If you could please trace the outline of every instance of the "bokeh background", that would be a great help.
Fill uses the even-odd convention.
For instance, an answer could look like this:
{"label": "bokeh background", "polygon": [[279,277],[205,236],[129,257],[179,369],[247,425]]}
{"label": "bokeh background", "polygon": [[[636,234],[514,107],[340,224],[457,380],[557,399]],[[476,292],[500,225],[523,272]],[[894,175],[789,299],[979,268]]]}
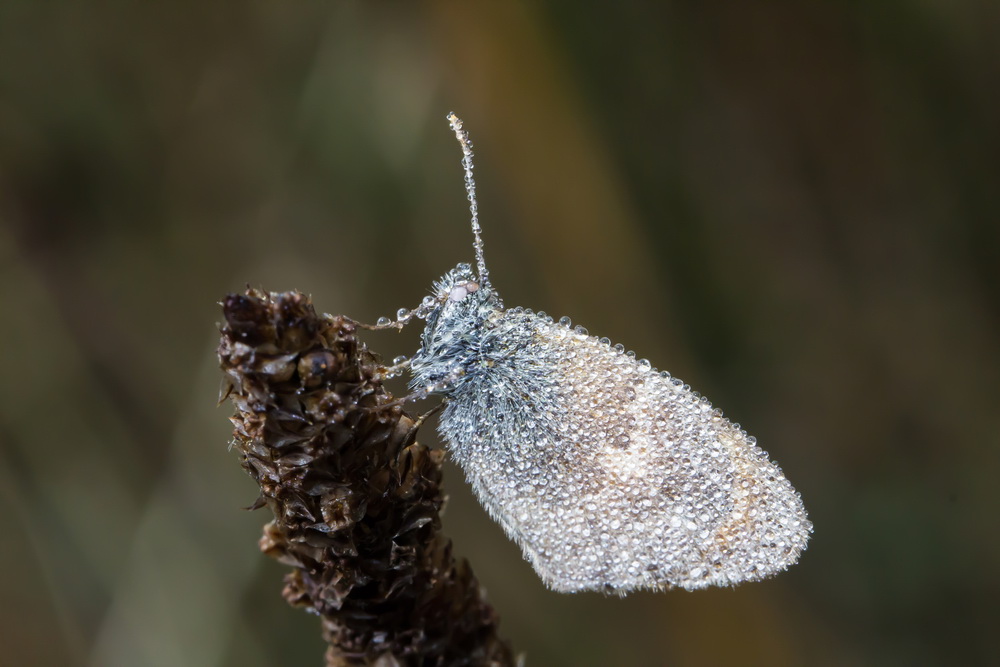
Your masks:
{"label": "bokeh background", "polygon": [[[311,292],[319,309],[370,321],[418,303],[435,278],[472,254],[457,146],[443,117],[455,109],[475,140],[486,254],[505,302],[570,317],[683,378],[756,436],[801,492],[817,530],[799,565],[775,579],[730,590],[636,594],[625,599],[550,593],[471,496],[458,469],[448,468],[445,526],[501,613],[503,630],[531,665],[872,665],[997,664],[999,533],[997,529],[1000,377],[1000,6],[991,0],[780,3],[373,2],[63,3],[3,1],[0,5],[0,661],[5,665],[316,665],[323,659],[317,621],[280,600],[282,567],[258,554],[256,542],[266,514],[245,512],[256,492],[228,448],[230,406],[216,407],[218,300],[246,285]],[[415,351],[417,331],[371,334],[369,344],[387,358]]]}

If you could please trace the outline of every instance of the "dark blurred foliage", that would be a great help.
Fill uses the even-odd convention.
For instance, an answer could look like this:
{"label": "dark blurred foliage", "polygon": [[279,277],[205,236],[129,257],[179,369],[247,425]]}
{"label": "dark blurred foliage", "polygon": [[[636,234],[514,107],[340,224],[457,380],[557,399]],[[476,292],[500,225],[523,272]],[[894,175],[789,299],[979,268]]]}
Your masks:
{"label": "dark blurred foliage", "polygon": [[[472,257],[458,148],[443,116],[459,112],[475,140],[486,257],[505,302],[566,315],[688,381],[756,436],[802,493],[817,530],[800,564],[773,580],[728,590],[639,594],[624,599],[550,593],[472,498],[457,469],[446,468],[446,531],[472,565],[502,617],[501,632],[536,665],[863,664],[984,664],[1000,660],[996,521],[1000,386],[1000,6],[992,0],[781,3],[378,3],[372,2],[66,3],[0,2],[0,350],[0,496],[4,505],[0,559],[0,644],[3,664],[182,665],[320,664],[319,621],[288,607],[280,597],[282,569],[256,550],[263,513],[242,512],[257,492],[227,448],[229,407],[216,408],[219,298],[246,285],[310,292],[320,309],[369,321],[418,303],[436,276]],[[388,358],[415,351],[417,331],[370,334],[369,344]]]}

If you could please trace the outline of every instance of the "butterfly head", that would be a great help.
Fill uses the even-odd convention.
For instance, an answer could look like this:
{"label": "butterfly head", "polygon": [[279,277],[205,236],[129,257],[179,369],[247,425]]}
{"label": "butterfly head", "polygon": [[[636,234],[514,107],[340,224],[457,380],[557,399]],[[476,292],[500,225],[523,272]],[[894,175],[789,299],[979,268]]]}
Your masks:
{"label": "butterfly head", "polygon": [[427,311],[425,328],[421,337],[421,348],[413,358],[411,367],[414,377],[410,386],[430,393],[448,393],[473,371],[478,358],[482,331],[491,313],[502,310],[502,303],[498,295],[489,286],[482,283],[469,264],[462,263],[447,273],[434,284],[433,303]]}

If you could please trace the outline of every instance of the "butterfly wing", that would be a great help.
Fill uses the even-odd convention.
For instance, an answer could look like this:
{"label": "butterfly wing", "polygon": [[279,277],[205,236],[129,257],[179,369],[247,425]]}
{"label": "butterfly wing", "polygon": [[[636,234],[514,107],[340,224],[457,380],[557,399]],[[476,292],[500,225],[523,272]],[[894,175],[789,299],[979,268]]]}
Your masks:
{"label": "butterfly wing", "polygon": [[812,530],[800,497],[782,473],[752,439],[685,385],[593,337],[520,309],[497,311],[480,334],[477,366],[451,396],[440,421],[441,432],[484,506],[522,548],[525,556],[549,587],[561,591],[599,590],[623,592],[640,588],[679,587],[693,589],[760,579],[781,571],[797,560]]}

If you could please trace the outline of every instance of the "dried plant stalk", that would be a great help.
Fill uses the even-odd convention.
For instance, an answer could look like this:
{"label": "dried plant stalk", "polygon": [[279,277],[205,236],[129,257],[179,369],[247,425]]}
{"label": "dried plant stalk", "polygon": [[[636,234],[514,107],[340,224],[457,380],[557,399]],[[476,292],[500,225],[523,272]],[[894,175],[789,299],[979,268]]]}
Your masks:
{"label": "dried plant stalk", "polygon": [[442,452],[429,449],[415,442],[416,424],[383,388],[384,366],[355,338],[355,325],[348,318],[317,315],[308,297],[297,292],[269,293],[250,289],[245,294],[226,296],[219,357],[225,380],[222,397],[230,397],[236,409],[234,439],[243,466],[262,491],[255,507],[268,506],[274,515],[259,544],[263,552],[294,568],[286,577],[283,595],[290,604],[311,610],[321,616],[327,666],[382,665],[515,665],[511,647],[497,635],[498,615],[486,601],[467,561],[454,559],[450,541],[441,533],[439,512],[444,501],[440,485]]}

